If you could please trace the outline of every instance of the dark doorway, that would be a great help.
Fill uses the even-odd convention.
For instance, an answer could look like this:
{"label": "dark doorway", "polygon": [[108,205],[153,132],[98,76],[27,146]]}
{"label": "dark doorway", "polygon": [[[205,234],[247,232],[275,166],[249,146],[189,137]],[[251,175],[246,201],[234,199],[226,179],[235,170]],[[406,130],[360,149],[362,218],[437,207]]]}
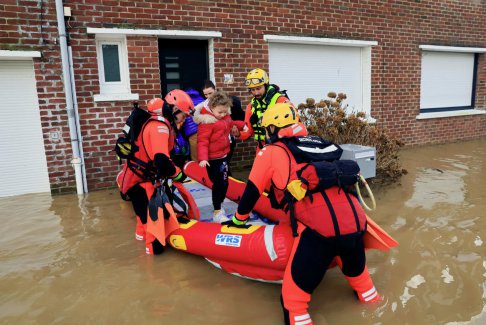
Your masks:
{"label": "dark doorway", "polygon": [[208,42],[205,40],[159,39],[159,61],[161,81],[162,96],[165,96],[171,89],[179,89],[186,90],[190,88],[200,91],[202,85],[205,80],[209,79],[208,62]]}

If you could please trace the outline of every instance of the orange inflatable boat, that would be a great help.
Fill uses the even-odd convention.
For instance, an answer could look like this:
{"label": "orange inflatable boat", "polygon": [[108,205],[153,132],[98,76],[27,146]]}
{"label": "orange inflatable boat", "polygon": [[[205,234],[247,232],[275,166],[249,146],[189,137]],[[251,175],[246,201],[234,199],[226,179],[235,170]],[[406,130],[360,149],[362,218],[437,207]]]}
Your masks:
{"label": "orange inflatable boat", "polygon": [[169,236],[169,244],[176,249],[204,257],[215,266],[229,273],[255,280],[277,282],[283,280],[283,273],[288,260],[293,243],[293,239],[290,227],[285,225],[250,225],[246,228],[237,228],[225,226],[217,223],[188,220],[180,223],[180,228],[172,232]]}
{"label": "orange inflatable boat", "polygon": [[[178,191],[189,207],[189,219],[179,218],[179,228],[171,232],[168,236],[168,242],[174,248],[189,253],[204,257],[215,266],[229,273],[256,280],[274,282],[281,282],[294,240],[288,221],[288,217],[282,210],[271,209],[269,199],[263,195],[257,204],[256,211],[270,220],[277,221],[279,224],[266,224],[258,220],[250,220],[249,224],[244,228],[229,227],[218,223],[200,221],[202,217],[197,208],[202,206],[191,196],[191,191],[200,191],[205,189],[189,189],[179,184]],[[372,220],[368,216],[368,228],[365,237],[365,245],[367,249],[388,250],[399,244]],[[212,184],[207,176],[206,170],[193,162],[186,164],[185,171],[188,176],[211,189]],[[227,197],[237,202],[243,193],[245,183],[231,178]]]}

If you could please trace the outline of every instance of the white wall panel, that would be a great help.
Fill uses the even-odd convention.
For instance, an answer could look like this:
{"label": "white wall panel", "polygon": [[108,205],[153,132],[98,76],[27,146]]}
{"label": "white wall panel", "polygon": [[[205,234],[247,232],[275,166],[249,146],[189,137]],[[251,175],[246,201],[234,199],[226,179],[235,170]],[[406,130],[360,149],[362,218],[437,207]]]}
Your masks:
{"label": "white wall panel", "polygon": [[305,102],[306,98],[312,97],[317,101],[327,98],[327,92],[332,91],[346,93],[348,99],[345,101],[351,110],[359,111],[363,110],[363,75],[362,48],[358,47],[314,45],[298,44],[269,43],[269,66],[270,82],[276,84],[282,88],[288,90],[288,94],[292,102],[296,105]]}
{"label": "white wall panel", "polygon": [[40,117],[33,63],[31,60],[22,60],[16,61],[8,60],[0,61],[0,197],[29,193],[44,192],[49,192],[50,188]]}

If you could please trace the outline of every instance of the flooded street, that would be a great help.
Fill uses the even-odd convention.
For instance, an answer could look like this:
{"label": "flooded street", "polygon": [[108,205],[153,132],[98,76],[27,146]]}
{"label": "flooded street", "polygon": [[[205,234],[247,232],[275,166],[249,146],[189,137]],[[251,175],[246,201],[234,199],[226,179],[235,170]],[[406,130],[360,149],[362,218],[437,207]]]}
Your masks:
{"label": "flooded street", "polygon": [[[73,195],[53,196],[46,194],[26,195],[0,199],[0,214],[2,222],[0,233],[0,324],[279,324],[283,323],[279,298],[281,286],[242,279],[218,270],[202,258],[169,249],[161,256],[146,256],[144,245],[133,238],[135,221],[131,204],[120,199],[116,189],[89,193],[84,198]],[[409,149],[402,152],[403,167],[409,171],[398,185],[374,191],[378,207],[370,216],[399,242],[399,246],[387,252],[373,250],[367,253],[369,269],[383,301],[373,305],[359,304],[339,270],[330,270],[313,296],[310,309],[315,324],[486,324],[486,175],[486,140]]]}

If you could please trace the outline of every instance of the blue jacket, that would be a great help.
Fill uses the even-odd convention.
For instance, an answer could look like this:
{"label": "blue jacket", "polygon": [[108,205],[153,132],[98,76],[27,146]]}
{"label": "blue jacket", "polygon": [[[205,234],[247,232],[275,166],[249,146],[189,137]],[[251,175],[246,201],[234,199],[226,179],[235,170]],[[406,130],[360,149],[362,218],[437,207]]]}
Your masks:
{"label": "blue jacket", "polygon": [[[185,121],[183,126],[183,130],[182,131],[185,137],[187,138],[196,133],[198,129],[198,125],[193,121],[193,117],[192,116],[188,116]],[[185,91],[191,98],[193,101],[195,107],[197,105],[204,100],[203,98],[197,90],[189,88]]]}
{"label": "blue jacket", "polygon": [[193,117],[191,116],[187,116],[189,117],[186,117],[183,127],[183,131],[186,138],[187,138],[196,133],[197,133],[198,127],[198,125],[193,121]]}

